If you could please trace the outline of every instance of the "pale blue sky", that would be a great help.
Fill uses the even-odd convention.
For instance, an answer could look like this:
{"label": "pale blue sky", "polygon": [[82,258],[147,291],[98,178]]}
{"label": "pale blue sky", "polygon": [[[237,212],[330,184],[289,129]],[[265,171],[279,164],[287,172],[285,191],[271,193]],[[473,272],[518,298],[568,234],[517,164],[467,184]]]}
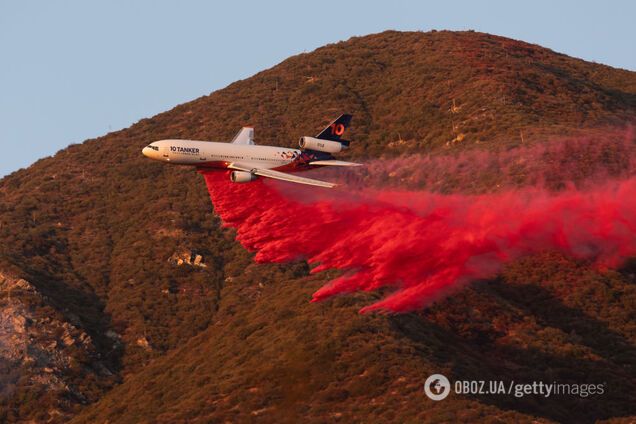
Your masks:
{"label": "pale blue sky", "polygon": [[58,1],[0,0],[0,177],[66,146],[128,126],[135,122],[221,88],[236,80],[246,78],[295,54],[354,36],[387,30],[473,29],[536,43],[569,55],[636,71],[636,2],[630,1],[434,1],[287,1],[283,2],[205,1]]}

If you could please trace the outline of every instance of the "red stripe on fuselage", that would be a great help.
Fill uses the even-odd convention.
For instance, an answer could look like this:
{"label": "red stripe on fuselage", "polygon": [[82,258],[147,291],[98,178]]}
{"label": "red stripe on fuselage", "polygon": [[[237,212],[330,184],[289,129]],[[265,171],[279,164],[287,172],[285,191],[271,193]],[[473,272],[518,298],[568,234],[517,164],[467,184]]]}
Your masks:
{"label": "red stripe on fuselage", "polygon": [[[278,167],[270,168],[266,168],[283,172],[293,172],[302,171],[314,168],[314,166],[309,165],[307,160],[303,160],[300,156],[299,158],[287,164]],[[210,161],[206,162],[202,162],[196,164],[197,169],[203,169],[201,170],[212,169],[227,169],[232,162],[218,161]],[[250,165],[248,162],[244,165]],[[254,168],[258,168],[258,166],[254,166]]]}

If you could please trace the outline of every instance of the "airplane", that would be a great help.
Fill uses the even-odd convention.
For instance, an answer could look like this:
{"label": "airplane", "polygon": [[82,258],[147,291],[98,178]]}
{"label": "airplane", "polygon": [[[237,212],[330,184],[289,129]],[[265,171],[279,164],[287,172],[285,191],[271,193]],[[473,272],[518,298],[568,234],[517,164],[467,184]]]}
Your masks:
{"label": "airplane", "polygon": [[349,147],[350,142],[341,138],[353,117],[349,114],[342,114],[314,137],[304,136],[299,140],[300,149],[260,145],[254,144],[254,128],[244,126],[235,136],[231,142],[221,142],[168,139],[152,142],[142,150],[143,155],[154,160],[173,164],[194,166],[200,170],[217,169],[231,169],[230,180],[236,183],[246,183],[262,177],[296,183],[329,188],[333,188],[337,184],[298,176],[288,173],[324,166],[361,166],[361,164],[336,160],[332,154],[337,153]]}

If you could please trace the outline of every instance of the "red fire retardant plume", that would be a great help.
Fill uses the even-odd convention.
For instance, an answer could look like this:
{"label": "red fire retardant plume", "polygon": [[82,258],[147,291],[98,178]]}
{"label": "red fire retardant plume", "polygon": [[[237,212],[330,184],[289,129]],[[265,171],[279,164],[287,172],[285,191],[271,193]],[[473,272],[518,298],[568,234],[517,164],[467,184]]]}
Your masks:
{"label": "red fire retardant plume", "polygon": [[451,290],[472,281],[495,276],[503,264],[516,258],[546,250],[557,250],[575,258],[588,259],[598,266],[614,267],[636,252],[636,178],[610,182],[582,191],[572,189],[555,193],[533,188],[479,195],[444,195],[423,191],[395,191],[385,190],[354,192],[345,188],[330,190],[260,179],[246,184],[231,183],[226,172],[203,173],[215,208],[226,226],[237,228],[237,240],[249,250],[254,251],[258,262],[282,262],[302,258],[317,266],[312,272],[334,269],[342,270],[343,274],[320,289],[312,296],[315,302],[334,295],[362,290],[369,291],[385,287],[394,288],[392,294],[360,311],[403,312],[425,307]]}

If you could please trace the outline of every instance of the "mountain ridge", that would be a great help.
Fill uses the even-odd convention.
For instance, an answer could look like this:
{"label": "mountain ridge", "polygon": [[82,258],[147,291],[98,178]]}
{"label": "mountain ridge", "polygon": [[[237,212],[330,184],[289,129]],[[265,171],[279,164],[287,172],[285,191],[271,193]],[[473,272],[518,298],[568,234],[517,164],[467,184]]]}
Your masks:
{"label": "mountain ridge", "polygon": [[[625,137],[624,132],[612,130],[633,122],[636,115],[636,73],[585,62],[526,43],[475,32],[402,33],[391,31],[332,44],[288,59],[270,69],[121,130],[74,145],[0,180],[0,271],[24,278],[48,299],[45,305],[34,305],[33,316],[45,318],[51,308],[90,336],[98,355],[123,383],[95,389],[93,382],[77,383],[77,393],[94,393],[92,406],[67,400],[68,393],[60,390],[39,405],[34,401],[45,387],[18,386],[16,396],[0,399],[2,420],[105,421],[270,420],[304,416],[307,420],[380,418],[387,421],[464,419],[486,421],[491,415],[524,421],[568,421],[568,416],[584,421],[636,414],[630,404],[635,384],[633,350],[636,335],[628,316],[634,305],[632,268],[606,274],[588,269],[570,259],[547,255],[511,266],[498,281],[469,288],[424,312],[394,317],[356,315],[356,310],[377,294],[359,294],[310,305],[311,292],[331,275],[308,276],[307,264],[257,265],[215,215],[202,179],[191,170],[151,163],[140,155],[141,147],[160,138],[179,138],[229,140],[243,123],[255,125],[257,143],[291,146],[300,135],[313,134],[342,111],[353,112],[352,146],[344,158],[390,157],[421,152],[452,155],[473,150],[502,151],[566,136]],[[420,392],[427,373],[444,369],[457,378],[502,375],[547,378],[554,374],[570,380],[581,374],[571,362],[577,360],[590,375],[610,375],[609,382],[625,389],[595,406],[585,402],[590,418],[577,411],[575,399],[536,405],[533,400],[518,401],[456,396],[444,403],[430,404]],[[200,253],[208,267],[177,266],[170,258],[184,250]],[[555,289],[552,280],[568,280],[583,275],[590,286],[577,285],[572,293]],[[619,358],[594,342],[594,336],[619,347],[626,358]],[[535,359],[557,369],[530,370]],[[628,366],[624,382],[617,376],[617,366]],[[260,352],[249,345],[258,346],[271,363],[258,362]],[[22,376],[36,372],[20,362]],[[479,374],[479,361],[489,363],[486,372]],[[126,404],[130,398],[144,399],[144,404]],[[609,336],[597,335],[612,322]],[[312,341],[307,329],[321,336]],[[539,303],[534,307],[523,295]],[[561,325],[560,316],[572,325]],[[287,346],[298,346],[286,355]]]}

